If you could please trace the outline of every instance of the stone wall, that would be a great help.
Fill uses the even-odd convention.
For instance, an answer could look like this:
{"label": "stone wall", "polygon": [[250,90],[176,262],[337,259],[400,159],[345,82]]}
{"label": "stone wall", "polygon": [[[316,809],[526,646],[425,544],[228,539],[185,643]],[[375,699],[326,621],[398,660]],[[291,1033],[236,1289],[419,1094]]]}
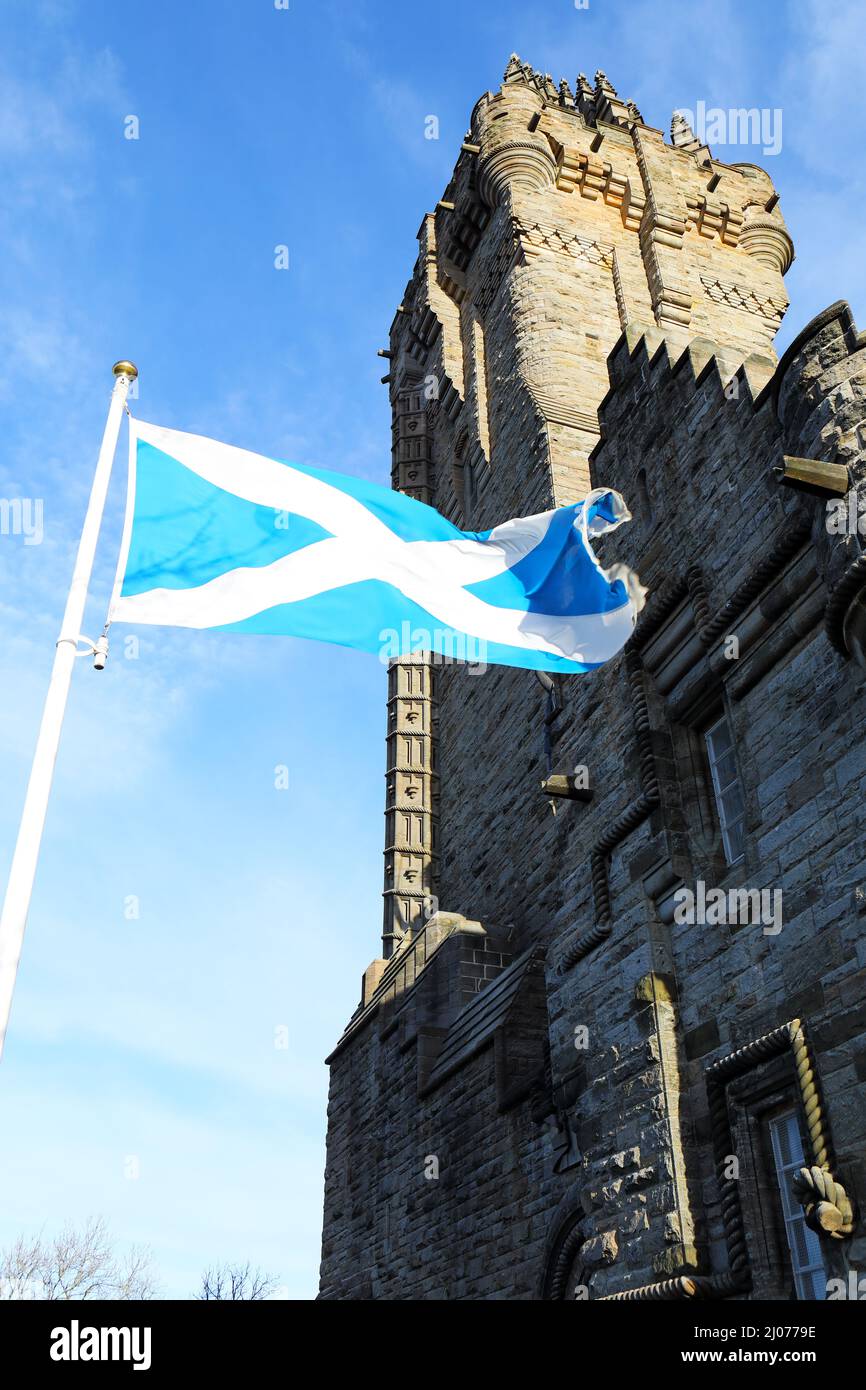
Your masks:
{"label": "stone wall", "polygon": [[[826,1278],[863,1265],[866,1249],[857,1214],[866,1188],[866,963],[861,876],[866,755],[860,735],[866,704],[856,656],[865,568],[859,536],[827,531],[827,501],[842,472],[856,502],[866,466],[866,355],[846,305],[835,306],[802,333],[777,368],[771,341],[787,304],[782,278],[793,253],[769,178],[752,165],[724,166],[675,123],[672,146],[600,75],[570,91],[511,59],[501,91],[481,97],[449,188],[420,231],[421,254],[391,332],[389,383],[395,411],[395,484],[474,530],[580,497],[589,485],[618,488],[635,514],[598,549],[637,568],[651,598],[626,651],[600,671],[543,684],[533,672],[436,661],[424,667],[418,718],[429,745],[418,842],[389,782],[384,952],[366,973],[361,1003],[332,1055],[321,1296],[335,1298],[536,1298],[703,1295],[787,1298],[794,1287],[767,1125],[789,1109],[798,1114],[808,1174],[799,1200],[820,1235]],[[745,806],[744,859],[727,863],[704,732],[723,714],[734,739],[733,763]],[[689,924],[677,918],[678,893],[706,888],[768,893],[766,921]],[[413,702],[400,674],[412,661],[391,670],[393,718],[406,733]],[[586,769],[591,794],[569,795],[575,768]],[[820,485],[790,483],[805,458]]]}

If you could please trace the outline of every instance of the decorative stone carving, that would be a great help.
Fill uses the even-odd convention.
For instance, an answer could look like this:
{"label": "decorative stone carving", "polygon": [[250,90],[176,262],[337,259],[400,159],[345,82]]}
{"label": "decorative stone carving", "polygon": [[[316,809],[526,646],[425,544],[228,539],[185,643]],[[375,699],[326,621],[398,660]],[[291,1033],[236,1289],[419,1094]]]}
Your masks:
{"label": "decorative stone carving", "polygon": [[701,148],[701,143],[694,134],[692,129],[681,112],[674,112],[671,121],[671,136],[673,147],[695,152]]}
{"label": "decorative stone carving", "polygon": [[535,193],[554,184],[556,177],[556,166],[550,150],[539,142],[521,141],[512,141],[498,147],[479,161],[478,174],[478,192],[484,203],[491,208],[502,202],[508,189],[513,185]]}
{"label": "decorative stone carving", "polygon": [[794,1177],[792,1184],[794,1194],[803,1207],[806,1223],[819,1234],[825,1234],[834,1239],[844,1239],[852,1234],[854,1227],[853,1207],[844,1186],[822,1167],[802,1167]]}
{"label": "decorative stone carving", "polygon": [[715,278],[701,276],[701,283],[708,297],[716,303],[724,303],[734,308],[761,315],[776,327],[780,324],[788,305],[788,300],[768,295],[763,296],[754,290]]}
{"label": "decorative stone carving", "polygon": [[[855,431],[866,415],[856,329],[842,323],[783,372],[784,421],[773,413],[773,334],[786,304],[773,181],[752,165],[715,164],[645,126],[606,81],[555,85],[514,59],[502,91],[481,94],[452,178],[419,233],[420,250],[388,343],[397,484],[465,524],[485,528],[577,498],[575,476],[622,490],[635,521],[598,550],[601,563],[633,558],[654,595],[626,656],[585,678],[565,677],[553,775],[591,761],[595,798],[584,806],[559,797],[555,818],[539,795],[538,692],[533,673],[491,667],[485,674],[439,665],[389,688],[387,960],[374,963],[356,1016],[332,1061],[322,1297],[472,1300],[591,1296],[658,1300],[729,1296],[745,1291],[739,1244],[726,1261],[721,1222],[733,1220],[730,1190],[717,1209],[703,1073],[729,1037],[756,1036],[803,1011],[812,1019],[819,1064],[861,1056],[864,1036],[852,950],[862,898],[852,870],[862,833],[861,688],[829,650],[818,625],[827,598],[812,524],[826,500],[777,488],[771,467],[785,456],[847,466],[854,485],[866,465]],[[673,888],[697,863],[696,838],[711,822],[687,803],[700,775],[703,721],[722,694],[729,707],[746,798],[748,875],[785,888],[785,950],[751,929],[699,932],[673,921]],[[862,1067],[833,1068],[832,1116],[844,1172],[810,1149],[801,1177],[804,1213],[821,1227],[826,1258],[861,1267],[866,1243],[842,1240],[855,1199]],[[790,1071],[791,1035],[781,1035],[737,1118],[739,1153]],[[747,1255],[762,1202],[779,1202],[769,1162],[740,1187]],[[471,462],[479,483],[471,522],[460,518],[451,469]],[[444,934],[442,914],[428,921],[431,891],[485,925]],[[549,942],[551,967],[515,986],[527,949]],[[669,1011],[648,976],[679,979],[683,998]],[[482,467],[477,382],[485,383],[489,446]],[[770,220],[775,262],[761,261],[761,218]],[[671,1162],[681,1086],[683,1165]],[[727,1059],[710,1084],[726,1100]],[[430,1155],[441,1163],[441,1182],[424,1170]],[[723,647],[732,632],[741,647],[732,661]],[[821,1105],[809,1089],[807,1115]]]}
{"label": "decorative stone carving", "polygon": [[792,240],[780,218],[766,213],[756,213],[750,217],[748,209],[746,217],[739,235],[739,245],[745,252],[781,274],[785,274],[794,259],[794,249]]}

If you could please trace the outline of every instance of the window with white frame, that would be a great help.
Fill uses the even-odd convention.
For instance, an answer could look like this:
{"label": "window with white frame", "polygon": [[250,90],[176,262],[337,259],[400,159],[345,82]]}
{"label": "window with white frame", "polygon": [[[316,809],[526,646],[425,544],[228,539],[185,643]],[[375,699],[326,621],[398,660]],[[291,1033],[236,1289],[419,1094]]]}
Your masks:
{"label": "window with white frame", "polygon": [[792,1179],[797,1170],[806,1164],[797,1111],[791,1110],[772,1119],[769,1125],[778,1184],[780,1188],[785,1227],[797,1297],[802,1300],[824,1300],[826,1296],[826,1276],[819,1237],[806,1225],[802,1208],[792,1193]]}
{"label": "window with white frame", "polygon": [[713,789],[727,864],[737,863],[744,856],[745,816],[744,803],[736,767],[731,729],[727,718],[723,715],[704,732]]}

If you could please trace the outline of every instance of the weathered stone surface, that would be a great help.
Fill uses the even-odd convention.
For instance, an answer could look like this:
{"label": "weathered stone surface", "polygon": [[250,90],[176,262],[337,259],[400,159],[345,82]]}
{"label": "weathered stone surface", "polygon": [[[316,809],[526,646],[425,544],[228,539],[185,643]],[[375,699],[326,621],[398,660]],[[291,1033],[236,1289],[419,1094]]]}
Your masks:
{"label": "weathered stone surface", "polygon": [[[791,1019],[802,1018],[812,1050],[838,1176],[857,1205],[866,1204],[866,960],[863,869],[866,697],[858,668],[824,634],[824,610],[862,541],[827,533],[823,496],[781,485],[773,471],[785,455],[845,464],[857,497],[866,473],[866,352],[846,306],[836,304],[800,334],[777,368],[771,342],[787,304],[782,279],[790,244],[769,176],[752,165],[724,165],[679,126],[671,146],[605,78],[578,81],[575,96],[513,58],[500,91],[482,96],[443,202],[421,225],[419,258],[391,330],[389,385],[394,412],[394,484],[473,530],[579,498],[589,485],[617,487],[635,516],[598,549],[637,568],[651,595],[629,657],[561,681],[558,713],[532,672],[415,658],[390,669],[384,950],[365,975],[362,1003],[332,1055],[321,1286],[322,1298],[566,1298],[582,1280],[594,1299],[676,1274],[724,1275],[730,1260],[713,1152],[707,1067]],[[769,1116],[801,1104],[792,1056],[786,1051],[739,1078],[727,1098],[754,1297],[788,1298],[792,1283],[767,1127]],[[676,917],[673,894],[702,880],[709,888],[781,891],[781,931],[768,934],[762,921],[691,924]],[[725,711],[745,810],[744,860],[726,863],[703,730]],[[592,801],[545,797],[542,780],[587,766]],[[600,856],[592,849],[653,782],[645,816]],[[854,1269],[866,1264],[861,1228],[847,1248]],[[638,690],[646,701],[647,736],[636,734]]]}

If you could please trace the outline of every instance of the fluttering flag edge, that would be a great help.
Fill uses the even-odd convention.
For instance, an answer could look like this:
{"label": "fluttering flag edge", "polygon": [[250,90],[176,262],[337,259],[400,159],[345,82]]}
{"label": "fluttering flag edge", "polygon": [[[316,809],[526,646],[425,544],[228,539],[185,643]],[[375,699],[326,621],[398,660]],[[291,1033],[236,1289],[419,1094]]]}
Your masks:
{"label": "fluttering flag edge", "polygon": [[[545,670],[578,671],[593,670],[617,653],[631,634],[646,593],[636,573],[623,563],[604,569],[589,541],[632,519],[621,494],[610,488],[595,488],[578,504],[506,523],[487,533],[461,532],[434,509],[390,489],[346,475],[286,463],[207,438],[130,419],[129,495],[110,616],[113,622],[281,634],[314,638],[381,654],[384,637],[408,631],[388,657],[429,650],[448,656]],[[206,585],[155,587],[129,595],[122,593],[136,513],[138,451],[143,442],[230,497],[273,510],[281,503],[296,506],[299,487],[307,510],[328,522],[329,545],[306,546],[302,562],[309,566],[316,548],[321,571],[354,547],[349,580],[336,581],[321,572],[309,593],[282,601],[279,594],[287,572],[299,569],[297,549],[274,564],[227,569]],[[551,519],[571,511],[604,604],[584,613],[562,613],[556,618],[533,611],[528,603],[515,611],[478,599],[478,584],[463,587],[435,573],[436,598],[447,595],[461,612],[462,623],[448,622],[396,585],[383,584],[384,575],[370,573],[371,554],[386,538],[399,548],[400,576],[429,598],[430,573],[420,577],[415,553],[411,567],[405,563],[410,550],[440,560],[450,545],[460,551],[461,563],[484,547],[500,555],[498,573],[512,572],[501,558],[517,536],[522,546],[539,544]],[[377,516],[372,497],[390,510],[403,509],[415,524],[434,525],[435,541],[403,542]],[[348,634],[332,621],[336,610],[345,626],[345,594],[332,598],[345,586],[370,620],[362,633],[350,621]],[[368,541],[366,549],[338,529],[358,527],[365,533],[373,526],[375,546]],[[493,629],[507,627],[509,616],[516,642],[498,640]],[[377,610],[392,618],[399,607],[401,622],[372,622]],[[613,604],[611,592],[619,583],[626,602]],[[574,636],[574,623],[582,627],[580,643]],[[518,549],[518,560],[530,551]]]}

